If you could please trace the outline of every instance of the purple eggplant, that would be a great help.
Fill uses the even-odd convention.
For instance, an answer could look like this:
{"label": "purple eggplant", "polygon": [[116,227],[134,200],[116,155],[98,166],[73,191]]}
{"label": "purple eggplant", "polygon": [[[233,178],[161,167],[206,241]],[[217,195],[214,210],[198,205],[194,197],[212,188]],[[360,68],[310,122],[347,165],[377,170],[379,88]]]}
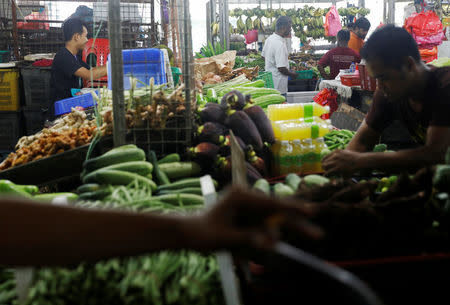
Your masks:
{"label": "purple eggplant", "polygon": [[253,146],[256,150],[260,150],[263,146],[263,142],[260,135],[258,130],[254,122],[250,118],[244,111],[236,111],[227,117],[227,126],[232,130],[235,135],[240,137],[245,143]]}
{"label": "purple eggplant", "polygon": [[194,147],[193,147],[189,149],[189,153],[195,158],[201,161],[213,161],[217,159],[218,154],[220,147],[212,143],[207,142],[203,142]]}
{"label": "purple eggplant", "polygon": [[275,142],[275,138],[273,129],[270,121],[261,107],[257,105],[254,105],[244,110],[246,114],[250,117],[255,124],[260,134],[263,141],[272,144]]}
{"label": "purple eggplant", "polygon": [[210,142],[219,145],[225,141],[225,137],[224,136],[226,128],[226,127],[220,124],[220,123],[211,122],[207,122],[203,125],[198,127],[197,133],[197,140],[200,142]]}
{"label": "purple eggplant", "polygon": [[242,93],[237,90],[233,90],[224,95],[221,100],[220,106],[225,110],[231,109],[236,110],[241,110],[245,107],[246,103],[246,99],[244,97]]}
{"label": "purple eggplant", "polygon": [[202,122],[206,123],[207,122],[218,122],[216,123],[224,124],[226,118],[226,114],[224,110],[218,105],[217,104],[215,105],[211,105],[207,107],[204,108],[200,113],[200,117],[202,121]]}

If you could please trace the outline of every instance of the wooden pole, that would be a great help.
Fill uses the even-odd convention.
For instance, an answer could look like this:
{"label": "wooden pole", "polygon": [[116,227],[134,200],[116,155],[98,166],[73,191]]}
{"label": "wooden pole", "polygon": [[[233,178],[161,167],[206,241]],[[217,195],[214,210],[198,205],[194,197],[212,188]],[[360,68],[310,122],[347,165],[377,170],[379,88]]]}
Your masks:
{"label": "wooden pole", "polygon": [[178,57],[179,51],[178,53],[177,46],[177,32],[176,34],[177,29],[175,21],[176,17],[175,13],[176,1],[177,0],[172,0],[170,6],[171,31],[172,37],[172,48],[174,63],[175,65],[175,62]]}
{"label": "wooden pole", "polygon": [[161,20],[162,27],[164,36],[162,40],[162,44],[167,46],[168,44],[168,26],[165,20],[164,13],[164,7],[165,3],[167,6],[167,1],[165,0],[161,0],[160,8]]}
{"label": "wooden pole", "polygon": [[212,23],[211,12],[211,1],[213,1],[213,0],[206,2],[206,22],[207,38],[207,42],[212,42],[212,38],[211,27]]}

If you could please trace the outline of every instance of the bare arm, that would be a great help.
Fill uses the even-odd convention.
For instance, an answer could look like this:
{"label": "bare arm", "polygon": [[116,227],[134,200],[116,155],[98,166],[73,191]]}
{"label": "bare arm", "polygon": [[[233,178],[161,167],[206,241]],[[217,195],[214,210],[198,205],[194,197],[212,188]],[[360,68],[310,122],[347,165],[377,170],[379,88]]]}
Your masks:
{"label": "bare arm", "polygon": [[318,69],[323,79],[330,80],[331,78],[331,76],[325,72],[325,70],[323,66],[319,65],[318,64]]}
{"label": "bare arm", "polygon": [[415,149],[404,150],[396,152],[382,153],[367,152],[373,145],[373,140],[363,140],[364,132],[357,131],[361,137],[355,137],[346,150],[335,151],[323,160],[323,166],[327,174],[334,174],[338,173],[347,174],[352,174],[357,171],[365,169],[401,170],[405,170],[427,166],[444,162],[445,154],[450,144],[450,127],[442,127],[430,126],[427,132],[427,141],[426,145]]}
{"label": "bare arm", "polygon": [[113,257],[137,255],[162,250],[191,249],[202,251],[222,249],[240,250],[248,248],[267,248],[273,245],[274,238],[269,234],[276,228],[268,220],[275,216],[284,223],[289,222],[291,226],[298,228],[298,233],[310,237],[318,237],[321,231],[305,222],[303,215],[311,213],[311,207],[279,201],[250,191],[235,190],[230,192],[212,209],[201,215],[181,217],[146,214],[137,214],[114,211],[105,211],[56,206],[17,199],[0,198],[0,265],[62,265]]}
{"label": "bare arm", "polygon": [[373,148],[379,140],[380,134],[373,129],[367,125],[366,121],[364,120],[353,138],[348,145],[346,149],[352,151],[359,152],[363,152],[372,151]]}
{"label": "bare arm", "polygon": [[427,143],[423,146],[418,148],[400,151],[393,153],[371,153],[363,154],[360,158],[359,163],[360,168],[367,168],[390,169],[394,168],[401,169],[418,168],[444,162],[446,152],[450,144],[450,127],[442,127],[432,126],[428,128],[427,135]]}
{"label": "bare arm", "polygon": [[278,71],[284,75],[289,76],[290,76],[295,79],[297,78],[297,74],[295,72],[291,72],[285,67],[280,67],[279,66]]}
{"label": "bare arm", "polygon": [[[81,77],[84,80],[88,81],[92,80],[96,80],[107,75],[107,67],[105,66],[102,66],[98,67],[92,68],[89,70],[83,67],[82,67],[74,73],[77,77]],[[91,75],[92,73],[92,77],[91,79]]]}

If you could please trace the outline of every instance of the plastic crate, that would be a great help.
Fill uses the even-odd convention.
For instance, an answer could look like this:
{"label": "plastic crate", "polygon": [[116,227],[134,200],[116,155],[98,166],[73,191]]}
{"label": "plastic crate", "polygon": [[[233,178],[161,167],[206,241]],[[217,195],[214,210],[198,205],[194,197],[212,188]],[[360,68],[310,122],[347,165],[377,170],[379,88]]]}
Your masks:
{"label": "plastic crate", "polygon": [[177,67],[172,67],[171,70],[172,70],[172,74],[175,88],[177,86],[180,80],[180,76],[182,75],[181,69]]}
{"label": "plastic crate", "polygon": [[[81,107],[85,109],[92,107],[96,104],[93,96],[91,93],[87,93],[82,95],[70,98],[65,99],[55,102],[54,106],[56,116],[62,115],[68,113],[70,113],[72,108],[79,107]],[[98,90],[97,93],[98,95]]]}
{"label": "plastic crate", "polygon": [[22,123],[22,117],[20,112],[0,112],[0,150],[13,151],[15,146],[22,135],[23,128]]}
{"label": "plastic crate", "polygon": [[[122,50],[123,58],[124,89],[127,90],[131,89],[130,76],[137,78],[141,82],[137,82],[136,86],[137,88],[144,87],[144,84],[149,85],[151,77],[154,79],[154,84],[157,85],[167,83],[164,61],[164,55],[161,49],[130,49],[130,50]],[[111,72],[110,55],[108,55],[108,89],[112,90]]]}
{"label": "plastic crate", "polygon": [[10,62],[10,51],[8,51],[2,50],[4,51],[0,51],[0,63],[6,63]]}
{"label": "plastic crate", "polygon": [[297,75],[297,79],[312,79],[314,75],[314,74],[313,70],[304,70],[300,71],[296,71]]}
{"label": "plastic crate", "polygon": [[[103,38],[99,38],[95,39],[95,43],[91,37],[88,41],[82,53],[82,60],[92,67],[103,66],[107,64],[107,59],[110,52],[109,43],[109,39]],[[105,76],[95,81],[107,81],[109,77]]]}
{"label": "plastic crate", "polygon": [[18,111],[20,107],[19,82],[19,73],[17,69],[13,69],[0,69],[0,111]]}
{"label": "plastic crate", "polygon": [[51,75],[51,67],[38,67],[28,66],[21,69],[25,99],[25,106],[33,106],[50,107],[52,103],[51,96],[51,87],[50,83]]}
{"label": "plastic crate", "polygon": [[51,109],[47,108],[35,107],[24,107],[22,110],[24,117],[24,131],[26,136],[32,135],[42,130],[45,126],[46,121],[50,121],[54,118],[51,112]]}
{"label": "plastic crate", "polygon": [[342,85],[349,86],[349,87],[356,86],[360,86],[361,84],[361,82],[359,76],[343,76],[345,75],[341,76],[341,81]]}
{"label": "plastic crate", "polygon": [[272,74],[271,72],[259,72],[258,76],[256,78],[257,80],[261,79],[264,80],[266,89],[267,88],[274,88],[274,86]]}

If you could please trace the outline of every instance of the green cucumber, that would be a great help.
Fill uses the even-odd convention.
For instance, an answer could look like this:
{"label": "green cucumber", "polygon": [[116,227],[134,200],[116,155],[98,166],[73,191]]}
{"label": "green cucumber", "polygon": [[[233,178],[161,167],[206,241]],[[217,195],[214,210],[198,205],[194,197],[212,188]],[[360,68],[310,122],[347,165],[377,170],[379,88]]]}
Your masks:
{"label": "green cucumber", "polygon": [[151,180],[145,177],[133,173],[115,170],[111,170],[101,169],[103,170],[96,171],[84,177],[83,183],[92,183],[118,185],[127,185],[131,183],[135,180],[150,186],[153,192],[157,187],[155,183]]}
{"label": "green cucumber", "polygon": [[169,179],[177,179],[198,176],[201,172],[201,168],[197,163],[193,162],[174,162],[170,163],[164,163],[159,165],[159,169],[167,175]]}
{"label": "green cucumber", "polygon": [[152,173],[153,169],[153,165],[149,162],[145,161],[129,161],[131,162],[126,162],[115,164],[99,169],[99,170],[108,169],[124,171],[138,174],[145,177]]}
{"label": "green cucumber", "polygon": [[176,205],[182,204],[183,205],[202,205],[204,204],[204,200],[202,196],[197,195],[193,194],[188,194],[181,193],[177,194],[169,194],[152,197],[152,201],[154,199],[160,201]]}
{"label": "green cucumber", "polygon": [[98,184],[94,183],[87,183],[89,184],[84,184],[77,188],[77,193],[79,194],[89,192],[93,192],[97,191],[102,187]]}
{"label": "green cucumber", "polygon": [[112,188],[110,187],[105,187],[95,191],[87,192],[80,194],[78,199],[81,200],[101,200],[108,196],[112,193]]}
{"label": "green cucumber", "polygon": [[127,149],[117,150],[92,159],[88,160],[84,162],[84,167],[87,172],[106,167],[114,164],[127,162],[132,161],[145,161],[145,154],[142,149],[134,148]]}
{"label": "green cucumber", "polygon": [[[167,185],[160,186],[158,187],[158,191],[167,190],[175,190],[190,187],[201,187],[200,178],[186,178],[188,179],[183,179]],[[217,182],[213,180],[215,187],[217,187],[218,186]]]}
{"label": "green cucumber", "polygon": [[150,151],[149,152],[149,159],[151,163],[152,163],[154,167],[154,171],[157,182],[160,185],[165,185],[170,184],[170,181],[166,174],[162,171],[160,169],[160,165],[158,164],[155,152],[152,150]]}
{"label": "green cucumber", "polygon": [[282,183],[277,183],[274,187],[274,192],[275,196],[279,197],[283,197],[290,196],[294,194],[294,192],[292,188]]}
{"label": "green cucumber", "polygon": [[288,175],[287,174],[285,181],[286,185],[288,186],[295,192],[297,191],[302,179],[296,174],[292,173]]}
{"label": "green cucumber", "polygon": [[258,190],[268,195],[271,193],[270,186],[269,182],[265,179],[261,178],[262,179],[258,179],[253,186],[253,189]]}
{"label": "green cucumber", "polygon": [[138,147],[136,145],[132,144],[126,144],[128,145],[123,145],[112,149],[104,154],[102,155],[108,155],[114,153],[118,151],[121,151],[131,149],[138,149]]}
{"label": "green cucumber", "polygon": [[158,161],[156,162],[159,164],[169,163],[176,162],[180,162],[180,158],[179,154],[176,153],[172,153],[164,157]]}
{"label": "green cucumber", "polygon": [[66,200],[73,201],[78,199],[78,195],[74,193],[66,192],[62,192],[64,193],[48,193],[35,195],[33,198],[36,200],[41,201],[51,201],[56,198],[60,197],[64,197],[68,199]]}
{"label": "green cucumber", "polygon": [[184,188],[175,190],[163,190],[158,193],[158,195],[175,194],[183,193],[185,194],[189,194],[202,195],[202,189],[199,187],[188,187]]}
{"label": "green cucumber", "polygon": [[307,186],[320,186],[328,183],[331,181],[327,178],[319,175],[312,174],[314,175],[308,175],[303,178]]}

